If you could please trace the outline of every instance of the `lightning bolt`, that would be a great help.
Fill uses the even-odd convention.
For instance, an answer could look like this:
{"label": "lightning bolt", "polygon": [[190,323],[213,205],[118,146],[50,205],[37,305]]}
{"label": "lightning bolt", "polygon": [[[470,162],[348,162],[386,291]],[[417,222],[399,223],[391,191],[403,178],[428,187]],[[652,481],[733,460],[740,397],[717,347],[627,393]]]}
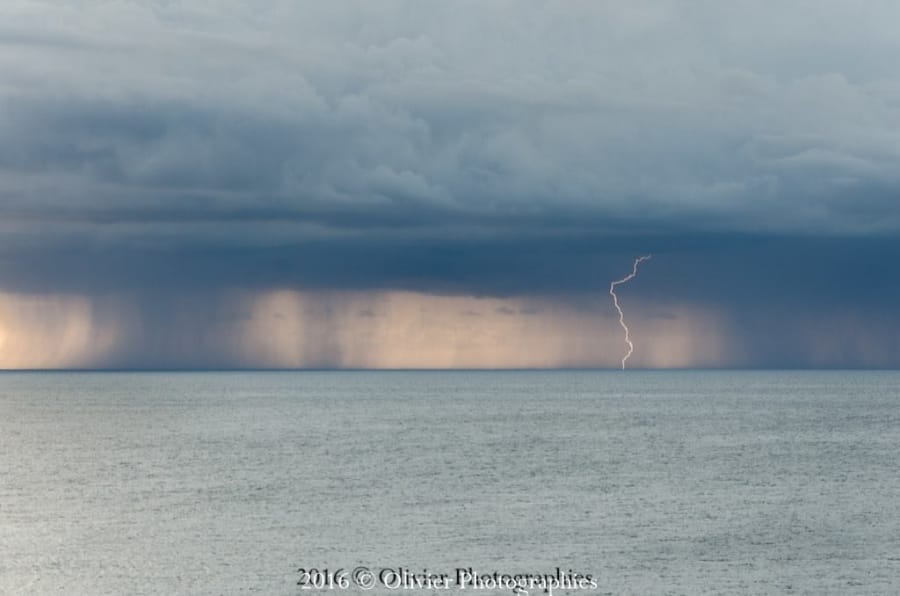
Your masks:
{"label": "lightning bolt", "polygon": [[619,304],[617,296],[615,292],[615,287],[625,283],[636,277],[639,264],[644,261],[651,259],[652,255],[643,255],[634,260],[632,272],[625,277],[619,280],[611,282],[609,292],[619,316],[619,322],[625,333],[625,341],[627,345],[627,351],[621,360],[621,366],[623,370],[626,368],[626,363],[628,359],[634,351],[634,347],[630,337],[629,329],[624,320],[624,314]]}

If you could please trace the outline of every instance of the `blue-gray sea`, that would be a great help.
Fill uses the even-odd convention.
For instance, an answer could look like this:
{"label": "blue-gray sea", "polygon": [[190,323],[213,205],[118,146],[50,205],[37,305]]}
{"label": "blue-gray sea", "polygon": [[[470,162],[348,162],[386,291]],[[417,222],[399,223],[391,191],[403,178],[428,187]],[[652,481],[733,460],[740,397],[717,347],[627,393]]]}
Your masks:
{"label": "blue-gray sea", "polygon": [[[555,589],[554,594],[900,594],[900,374],[892,372],[553,372],[0,373],[0,594],[104,595],[311,594],[297,586],[299,568],[405,568],[417,573],[450,573],[469,567],[484,574],[573,572],[593,575],[599,587],[581,591]],[[455,594],[461,590],[376,588],[368,593]],[[469,591],[473,596],[513,593],[505,589]]]}

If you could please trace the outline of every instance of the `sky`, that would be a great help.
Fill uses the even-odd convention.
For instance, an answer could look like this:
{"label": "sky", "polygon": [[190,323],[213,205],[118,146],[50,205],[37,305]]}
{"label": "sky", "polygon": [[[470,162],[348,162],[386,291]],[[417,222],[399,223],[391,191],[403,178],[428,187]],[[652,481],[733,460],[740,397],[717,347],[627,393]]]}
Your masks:
{"label": "sky", "polygon": [[884,1],[544,1],[66,0],[5,0],[0,7],[0,368],[421,368],[618,367],[626,345],[608,290],[610,282],[627,275],[636,256],[653,253],[636,278],[617,289],[635,346],[629,368],[900,368],[900,33],[900,3]]}

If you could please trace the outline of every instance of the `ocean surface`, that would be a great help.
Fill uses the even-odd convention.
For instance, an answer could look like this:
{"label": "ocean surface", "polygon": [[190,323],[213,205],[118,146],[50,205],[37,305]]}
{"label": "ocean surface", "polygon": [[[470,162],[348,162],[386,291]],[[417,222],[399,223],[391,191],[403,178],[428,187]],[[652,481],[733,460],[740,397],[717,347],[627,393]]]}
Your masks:
{"label": "ocean surface", "polygon": [[[891,372],[554,372],[0,373],[0,594],[104,595],[249,594],[283,595],[342,592],[300,589],[298,569],[386,568],[452,575],[458,567],[489,574],[574,572],[594,576],[597,589],[552,591],[556,594],[900,594],[900,374]],[[388,589],[379,585],[368,594],[512,594],[511,589]]]}

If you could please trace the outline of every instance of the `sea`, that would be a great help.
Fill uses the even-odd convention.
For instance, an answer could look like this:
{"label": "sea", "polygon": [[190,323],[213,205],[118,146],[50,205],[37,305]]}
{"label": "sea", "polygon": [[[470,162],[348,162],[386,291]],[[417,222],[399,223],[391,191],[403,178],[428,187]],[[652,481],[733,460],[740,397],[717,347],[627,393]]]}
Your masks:
{"label": "sea", "polygon": [[0,373],[0,593],[49,595],[418,594],[618,595],[777,594],[900,594],[900,373],[867,371],[409,371]]}

